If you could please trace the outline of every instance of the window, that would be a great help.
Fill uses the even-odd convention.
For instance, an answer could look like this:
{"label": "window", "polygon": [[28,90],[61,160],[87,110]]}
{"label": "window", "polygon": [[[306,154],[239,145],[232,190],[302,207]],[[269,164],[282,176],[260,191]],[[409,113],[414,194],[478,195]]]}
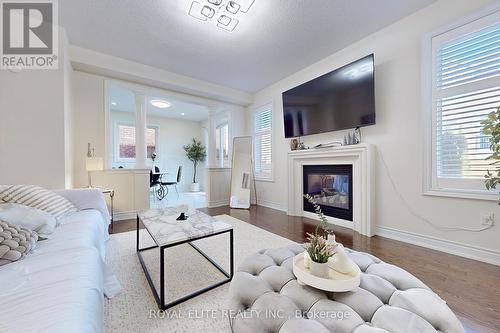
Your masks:
{"label": "window", "polygon": [[489,145],[489,137],[483,134],[481,123],[489,113],[500,106],[500,35],[499,12],[497,12],[434,36],[430,40],[431,66],[430,71],[431,89],[428,107],[432,110],[431,121],[431,134],[429,167],[432,171],[428,176],[428,191],[447,192],[456,196],[472,197],[476,194],[488,195],[484,185],[484,175],[491,161],[485,160],[491,153]]}
{"label": "window", "polygon": [[216,157],[220,167],[224,167],[224,161],[228,161],[228,152],[229,142],[228,123],[224,123],[216,127]]}
{"label": "window", "polygon": [[254,158],[255,178],[259,180],[273,180],[272,151],[272,107],[269,105],[264,107],[257,109],[254,114]]}
{"label": "window", "polygon": [[[136,155],[136,129],[134,125],[118,124],[117,126],[116,137],[115,141],[117,145],[116,149],[118,153],[116,156],[118,156],[118,161],[130,161],[135,159]],[[151,158],[152,153],[156,151],[157,133],[157,128],[153,127],[147,127],[146,132],[147,158]]]}

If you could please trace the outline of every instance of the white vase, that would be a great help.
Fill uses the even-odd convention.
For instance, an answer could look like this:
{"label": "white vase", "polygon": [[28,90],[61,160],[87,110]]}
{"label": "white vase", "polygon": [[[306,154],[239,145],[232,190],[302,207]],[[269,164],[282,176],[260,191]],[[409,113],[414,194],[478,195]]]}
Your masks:
{"label": "white vase", "polygon": [[352,267],[353,263],[346,253],[342,244],[337,244],[334,251],[334,255],[328,259],[328,266],[332,269],[336,271],[344,274],[348,274],[352,272],[353,268]]}
{"label": "white vase", "polygon": [[193,192],[198,192],[200,191],[200,187],[199,183],[191,183],[190,186],[190,191]]}
{"label": "white vase", "polygon": [[303,256],[304,263],[304,267],[308,269],[310,268],[311,259],[308,252],[306,251],[304,251]]}
{"label": "white vase", "polygon": [[315,276],[322,278],[328,278],[329,276],[329,268],[328,263],[319,263],[312,261],[310,263],[310,273]]}

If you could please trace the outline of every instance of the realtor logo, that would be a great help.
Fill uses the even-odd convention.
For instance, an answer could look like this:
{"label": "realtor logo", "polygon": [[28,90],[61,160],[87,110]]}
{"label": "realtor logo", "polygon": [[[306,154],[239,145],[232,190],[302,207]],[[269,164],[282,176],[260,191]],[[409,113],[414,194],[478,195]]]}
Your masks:
{"label": "realtor logo", "polygon": [[57,3],[53,0],[48,0],[42,1],[33,0],[31,1],[1,1],[0,13],[0,17],[2,21],[1,28],[1,69],[58,69],[57,45],[58,31],[57,18]]}

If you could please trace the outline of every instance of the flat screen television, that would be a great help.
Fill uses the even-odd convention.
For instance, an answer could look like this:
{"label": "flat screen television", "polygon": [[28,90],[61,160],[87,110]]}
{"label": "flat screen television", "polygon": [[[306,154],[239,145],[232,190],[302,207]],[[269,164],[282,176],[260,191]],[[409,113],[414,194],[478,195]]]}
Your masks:
{"label": "flat screen television", "polygon": [[289,138],[358,127],[371,125],[375,124],[374,55],[372,54],[367,56],[319,77],[283,93],[283,109],[285,137]]}

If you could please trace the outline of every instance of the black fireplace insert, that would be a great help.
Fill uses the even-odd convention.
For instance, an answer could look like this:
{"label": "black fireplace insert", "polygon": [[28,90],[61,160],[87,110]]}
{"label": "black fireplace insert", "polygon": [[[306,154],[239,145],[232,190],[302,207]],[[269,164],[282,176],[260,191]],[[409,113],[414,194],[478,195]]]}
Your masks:
{"label": "black fireplace insert", "polygon": [[[353,221],[353,204],[352,200],[353,196],[352,177],[352,165],[305,165],[303,168],[303,192],[312,196],[321,207],[324,214],[328,216],[350,221]],[[314,207],[304,197],[303,202],[303,207],[304,211],[314,212]]]}

